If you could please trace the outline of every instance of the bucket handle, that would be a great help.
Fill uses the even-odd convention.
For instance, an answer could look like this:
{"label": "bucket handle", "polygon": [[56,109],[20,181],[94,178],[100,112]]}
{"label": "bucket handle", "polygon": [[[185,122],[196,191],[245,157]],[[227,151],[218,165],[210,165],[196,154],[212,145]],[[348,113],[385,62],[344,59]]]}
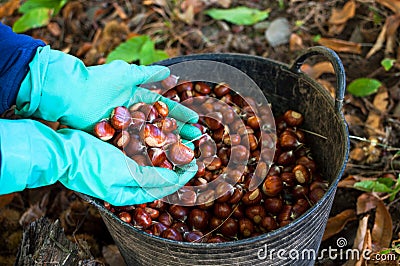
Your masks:
{"label": "bucket handle", "polygon": [[346,87],[345,72],[343,65],[339,57],[336,52],[329,48],[322,46],[314,46],[316,47],[311,47],[304,51],[295,61],[290,68],[291,71],[297,73],[301,73],[300,67],[304,64],[305,60],[312,56],[316,55],[320,55],[325,56],[329,60],[333,67],[335,72],[336,78],[335,103],[335,109],[339,112],[341,112]]}

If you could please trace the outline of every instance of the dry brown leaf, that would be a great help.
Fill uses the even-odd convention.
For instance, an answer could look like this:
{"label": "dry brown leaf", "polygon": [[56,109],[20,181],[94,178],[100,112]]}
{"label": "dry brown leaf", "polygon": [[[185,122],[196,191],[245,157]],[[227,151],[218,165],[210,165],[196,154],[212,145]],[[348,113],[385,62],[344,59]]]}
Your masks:
{"label": "dry brown leaf", "polygon": [[383,114],[387,112],[387,110],[389,103],[389,95],[387,89],[384,87],[382,85],[378,92],[375,96],[373,102],[374,108],[378,111],[377,113],[374,109],[370,111],[366,121],[367,129],[370,136],[376,136],[378,131],[379,132],[383,132],[382,116],[382,112]]}
{"label": "dry brown leaf", "polygon": [[[365,236],[363,245],[362,250],[362,254],[368,254],[372,249],[372,242],[371,231],[369,230],[367,230]],[[363,256],[361,256],[355,265],[356,266],[360,266],[365,265],[365,260],[367,259]],[[364,253],[364,251],[368,251],[368,253]]]}
{"label": "dry brown leaf", "polygon": [[395,13],[398,14],[400,13],[400,1],[398,0],[376,0],[377,3],[382,5],[390,9]]}
{"label": "dry brown leaf", "polygon": [[358,197],[357,202],[357,214],[360,214],[365,213],[375,208],[376,208],[376,206],[375,201],[376,197],[369,193],[364,193]]}
{"label": "dry brown leaf", "polygon": [[183,13],[187,13],[188,11],[193,13],[193,15],[197,14],[204,10],[205,6],[205,5],[204,1],[194,0],[184,0],[181,4],[181,9],[185,12]]}
{"label": "dry brown leaf", "polygon": [[348,209],[343,211],[337,215],[328,219],[327,225],[322,239],[323,241],[342,231],[345,225],[350,221],[356,220],[357,219],[356,212],[352,209]]}
{"label": "dry brown leaf", "polygon": [[301,37],[298,34],[292,33],[290,37],[289,42],[290,51],[294,51],[303,50],[304,48],[303,41]]}
{"label": "dry brown leaf", "polygon": [[355,15],[356,5],[355,1],[348,1],[343,7],[342,9],[338,9],[334,8],[332,11],[332,13],[328,21],[329,24],[334,24],[336,25],[346,23],[348,19],[353,18]]}
{"label": "dry brown leaf", "polygon": [[194,9],[193,5],[189,5],[185,11],[183,12],[181,12],[176,9],[174,11],[177,17],[182,21],[189,25],[192,25],[194,21],[194,17],[195,13],[194,14]]}
{"label": "dry brown leaf", "polygon": [[[364,241],[366,240],[366,236],[368,229],[368,223],[369,215],[364,216],[359,222],[359,225],[357,231],[356,237],[353,243],[353,249],[358,249],[356,250],[362,251],[364,246]],[[355,264],[360,262],[355,260],[357,259],[356,258],[350,257],[343,266],[352,266],[357,265]],[[370,236],[370,231],[369,234]]]}
{"label": "dry brown leaf", "polygon": [[230,0],[211,0],[211,4],[215,4],[214,3],[224,8],[229,8],[231,4],[232,1]]}
{"label": "dry brown leaf", "polygon": [[350,114],[345,114],[345,119],[349,127],[364,125],[364,123],[358,116]]}
{"label": "dry brown leaf", "polygon": [[361,54],[361,44],[359,43],[351,42],[333,38],[320,38],[318,41],[319,44],[327,47],[337,52],[346,52],[358,54]]}
{"label": "dry brown leaf", "polygon": [[364,149],[360,147],[356,147],[350,151],[349,155],[350,159],[354,160],[358,162],[359,162],[363,161],[366,157],[366,155]]}
{"label": "dry brown leaf", "polygon": [[390,247],[392,237],[393,229],[392,218],[388,210],[382,200],[376,198],[376,211],[374,225],[372,231],[372,242],[374,251],[378,251],[384,248]]}
{"label": "dry brown leaf", "polygon": [[369,215],[365,215],[359,222],[359,224],[357,232],[356,237],[353,244],[353,248],[356,248],[361,251],[364,245],[365,236],[367,231]]}
{"label": "dry brown leaf", "polygon": [[388,24],[387,32],[386,33],[386,46],[385,53],[386,55],[390,55],[394,53],[395,45],[396,45],[397,29],[399,28],[400,22],[400,14],[396,14],[398,15],[391,16],[387,18]]}
{"label": "dry brown leaf", "polygon": [[11,16],[14,12],[16,10],[20,7],[20,1],[18,0],[11,0],[6,3],[0,6],[0,18],[7,17],[7,16]]}
{"label": "dry brown leaf", "polygon": [[116,3],[113,3],[113,8],[114,6],[115,10],[120,18],[123,20],[127,19],[128,17],[124,10],[121,6]]}
{"label": "dry brown leaf", "polygon": [[328,21],[329,25],[329,34],[332,35],[339,34],[344,30],[347,21],[355,16],[356,5],[354,1],[349,1],[344,5],[342,9],[333,9],[332,13]]}
{"label": "dry brown leaf", "polygon": [[311,68],[307,68],[306,70],[308,75],[314,79],[318,79],[322,74],[329,73],[334,74],[335,72],[332,65],[329,61],[323,61],[325,62],[321,62],[314,64]]}
{"label": "dry brown leaf", "polygon": [[363,193],[357,200],[357,214],[364,213],[369,211],[373,209],[376,209],[374,225],[372,231],[372,235],[373,251],[378,251],[389,246],[391,242],[392,236],[392,220],[391,216],[382,200],[379,199],[370,193]]}
{"label": "dry brown leaf", "polygon": [[16,194],[14,193],[9,193],[11,194],[1,195],[0,198],[0,208],[2,208],[8,205],[14,198]]}
{"label": "dry brown leaf", "polygon": [[145,5],[157,5],[162,7],[166,7],[167,5],[167,1],[165,0],[143,0],[142,4]]}

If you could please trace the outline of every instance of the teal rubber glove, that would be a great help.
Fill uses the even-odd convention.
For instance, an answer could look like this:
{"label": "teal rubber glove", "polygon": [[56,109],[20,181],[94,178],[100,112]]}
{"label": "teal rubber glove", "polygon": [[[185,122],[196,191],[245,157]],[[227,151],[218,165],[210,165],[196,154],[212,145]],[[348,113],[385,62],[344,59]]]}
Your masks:
{"label": "teal rubber glove", "polygon": [[114,205],[125,205],[138,204],[152,201],[173,193],[181,187],[194,176],[197,170],[197,166],[194,160],[189,164],[181,168],[177,168],[173,171],[163,168],[144,166],[140,166],[135,162],[127,157],[119,150],[113,146],[100,140],[89,134],[79,130],[65,129],[55,131],[37,121],[21,119],[23,120],[0,120],[0,145],[1,157],[0,180],[0,194],[5,194],[22,190],[26,188],[34,188],[49,185],[59,181],[68,188],[106,201]]}
{"label": "teal rubber glove", "polygon": [[179,121],[182,131],[187,133],[183,138],[192,139],[199,136],[199,131],[184,123],[194,123],[198,121],[198,115],[182,105],[146,89],[137,87],[141,84],[159,81],[166,78],[170,73],[168,68],[161,66],[137,66],[119,60],[103,65],[86,67],[82,61],[75,57],[52,49],[48,46],[38,48],[37,53],[29,65],[30,71],[22,83],[16,101],[16,114],[26,117],[32,116],[51,121],[57,121],[76,129],[81,129],[88,132],[92,131],[94,124],[104,118],[108,118],[113,108],[117,106],[126,106],[138,102],[153,103],[158,100],[165,102],[170,110],[170,116]]}

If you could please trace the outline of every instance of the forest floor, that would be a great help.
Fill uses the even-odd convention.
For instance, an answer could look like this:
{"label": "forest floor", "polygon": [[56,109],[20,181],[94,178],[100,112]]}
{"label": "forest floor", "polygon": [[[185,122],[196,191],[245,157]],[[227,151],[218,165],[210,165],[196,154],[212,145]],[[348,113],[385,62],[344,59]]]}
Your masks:
{"label": "forest floor", "polygon": [[[347,241],[340,247],[344,250],[356,247],[362,250],[370,249],[376,254],[395,254],[399,261],[400,249],[400,193],[396,194],[400,189],[400,52],[399,42],[400,2],[395,0],[320,1],[292,0],[271,1],[263,0],[190,0],[92,1],[69,1],[58,14],[54,15],[46,26],[24,32],[34,37],[42,39],[52,47],[80,58],[88,65],[104,63],[106,56],[118,45],[132,36],[147,35],[156,43],[156,48],[165,51],[169,57],[203,53],[239,53],[257,55],[290,65],[304,49],[318,45],[330,47],[338,53],[345,68],[347,85],[362,78],[374,79],[381,83],[378,89],[372,93],[356,96],[352,93],[346,92],[343,109],[349,128],[351,149],[348,162],[337,191],[321,248],[338,247],[339,239]],[[0,265],[10,265],[14,261],[24,226],[42,216],[60,220],[65,231],[72,241],[76,241],[96,259],[106,264],[118,259],[118,253],[109,234],[96,209],[82,201],[75,193],[57,184],[49,187],[29,190],[0,197]],[[213,7],[231,8],[236,6],[244,6],[268,11],[270,16],[261,22],[245,26],[211,18],[204,12]],[[301,69],[331,91],[334,86],[335,76],[325,58],[313,58]],[[286,24],[280,25],[283,32],[287,27],[290,33],[280,45],[272,45],[264,33],[277,18],[287,18]],[[0,1],[0,21],[11,26],[21,15],[18,11],[19,1]],[[318,265],[367,265],[366,260],[353,261],[342,258],[331,259],[326,256],[318,260]],[[379,263],[398,266],[398,262],[386,260]],[[354,184],[361,182],[365,191],[354,188]],[[368,261],[372,264],[378,261]]]}

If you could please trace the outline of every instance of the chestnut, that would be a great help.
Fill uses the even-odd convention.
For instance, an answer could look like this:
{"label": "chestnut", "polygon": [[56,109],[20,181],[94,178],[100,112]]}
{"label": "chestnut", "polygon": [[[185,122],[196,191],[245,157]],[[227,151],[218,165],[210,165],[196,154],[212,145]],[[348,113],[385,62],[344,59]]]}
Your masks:
{"label": "chestnut", "polygon": [[230,204],[229,204],[225,202],[223,203],[218,202],[214,204],[213,211],[214,215],[219,218],[224,219],[228,217],[231,214],[232,210]]}
{"label": "chestnut", "polygon": [[122,130],[128,128],[131,122],[131,115],[128,108],[124,106],[116,106],[112,111],[110,119],[111,123],[112,126],[117,130]]}
{"label": "chestnut", "polygon": [[129,127],[129,129],[135,132],[139,132],[141,128],[142,128],[145,123],[146,117],[144,113],[140,111],[133,111],[135,112],[131,112],[131,123]]}
{"label": "chestnut", "polygon": [[246,238],[251,236],[254,231],[254,226],[251,220],[247,218],[243,218],[238,221],[239,223],[239,231],[242,236]]}
{"label": "chestnut", "polygon": [[218,98],[219,98],[229,93],[231,89],[230,90],[230,86],[226,83],[223,82],[218,84],[214,87],[213,91]]}
{"label": "chestnut", "polygon": [[176,86],[176,90],[178,93],[182,93],[186,91],[192,91],[193,89],[193,83],[188,81],[181,81],[183,82],[178,82],[180,83]]}
{"label": "chestnut", "polygon": [[194,208],[196,209],[192,209],[190,213],[188,218],[188,222],[191,227],[195,229],[202,230],[206,228],[208,224],[208,216],[205,210],[198,209]]}
{"label": "chestnut", "polygon": [[183,239],[182,235],[179,232],[173,228],[168,228],[161,233],[161,237],[164,238],[177,241],[182,241]]}
{"label": "chestnut", "polygon": [[104,120],[95,124],[94,129],[94,135],[100,139],[104,141],[108,141],[108,140],[112,139],[115,133],[115,130],[108,121]]}
{"label": "chestnut", "polygon": [[156,209],[149,207],[145,206],[147,207],[144,207],[144,211],[151,217],[149,218],[156,219],[159,217],[159,211]]}
{"label": "chestnut", "polygon": [[227,239],[222,236],[218,235],[214,236],[213,236],[209,238],[208,237],[207,243],[220,243],[227,242]]}
{"label": "chestnut", "polygon": [[250,154],[249,150],[244,146],[242,145],[236,145],[231,148],[231,158],[234,164],[244,164],[248,161]]}
{"label": "chestnut", "polygon": [[181,221],[178,221],[174,222],[171,226],[171,228],[173,228],[178,231],[178,232],[184,236],[186,234],[190,231],[188,225],[185,223]]}
{"label": "chestnut", "polygon": [[169,207],[168,211],[174,219],[180,220],[181,221],[185,221],[189,213],[189,209],[188,208],[184,206],[176,205],[174,204]]}
{"label": "chestnut", "polygon": [[273,198],[268,198],[264,199],[264,206],[266,211],[274,215],[276,215],[282,211],[284,203],[282,198],[278,197],[271,197]]}
{"label": "chestnut", "polygon": [[147,153],[151,162],[153,166],[161,166],[167,158],[164,150],[160,148],[149,148],[147,151]]}
{"label": "chestnut", "polygon": [[143,141],[150,147],[162,147],[165,143],[166,138],[164,133],[156,126],[152,124],[146,124],[143,128],[140,133],[140,135]]}
{"label": "chestnut", "polygon": [[198,243],[203,242],[203,236],[204,236],[202,232],[200,231],[191,231],[191,232],[186,233],[184,237],[187,242],[196,242]]}
{"label": "chestnut", "polygon": [[245,215],[255,223],[258,224],[261,222],[262,218],[266,216],[266,211],[263,206],[259,205],[255,205],[251,206],[248,206],[245,211]]}
{"label": "chestnut", "polygon": [[309,171],[304,165],[299,164],[295,166],[292,171],[295,175],[295,177],[298,183],[302,184],[306,184],[310,182],[311,178],[311,175]]}
{"label": "chestnut", "polygon": [[211,87],[207,84],[204,82],[197,82],[194,87],[195,91],[203,95],[209,94],[211,91]]}
{"label": "chestnut", "polygon": [[281,178],[278,176],[267,176],[262,186],[262,189],[265,195],[272,197],[276,196],[281,192],[283,188],[283,184]]}
{"label": "chestnut", "polygon": [[127,223],[130,223],[131,221],[131,215],[127,212],[120,212],[118,215],[119,218],[123,221]]}
{"label": "chestnut", "polygon": [[175,119],[174,118],[164,117],[162,118],[158,118],[153,121],[154,126],[155,125],[165,133],[169,133],[177,129],[177,124]]}
{"label": "chestnut", "polygon": [[257,188],[252,191],[250,191],[246,192],[242,198],[242,202],[246,205],[254,205],[260,203],[262,199],[262,195],[259,188]]}
{"label": "chestnut", "polygon": [[239,231],[239,223],[234,219],[230,217],[223,222],[219,228],[219,230],[224,236],[229,237],[233,237],[237,235]]}
{"label": "chestnut", "polygon": [[274,230],[278,228],[278,225],[276,221],[273,217],[269,216],[265,216],[261,221],[260,225],[266,232]]}
{"label": "chestnut", "polygon": [[287,125],[294,127],[299,126],[303,123],[304,118],[302,114],[293,110],[288,110],[284,113],[283,117],[284,121],[288,124]]}
{"label": "chestnut", "polygon": [[161,235],[163,231],[165,231],[168,227],[163,224],[164,223],[156,222],[158,223],[154,223],[150,228],[151,231],[153,235],[158,236],[160,236]]}
{"label": "chestnut", "polygon": [[149,228],[152,224],[152,220],[148,213],[146,213],[144,209],[139,207],[134,210],[133,219],[135,221],[135,225],[139,226],[144,229],[145,229]]}
{"label": "chestnut", "polygon": [[173,219],[171,215],[167,212],[163,212],[159,214],[158,220],[159,222],[164,224],[165,226],[170,227],[172,225],[173,221]]}
{"label": "chestnut", "polygon": [[166,117],[168,116],[169,112],[168,106],[163,102],[162,101],[158,101],[154,103],[154,107],[157,112],[160,116],[165,118]]}
{"label": "chestnut", "polygon": [[234,191],[234,189],[233,185],[223,181],[222,181],[218,183],[215,189],[215,195],[216,201],[220,203],[228,201],[231,197]]}
{"label": "chestnut", "polygon": [[172,163],[175,165],[184,165],[190,163],[194,158],[194,151],[179,141],[168,146],[167,155],[167,157],[170,161]]}

